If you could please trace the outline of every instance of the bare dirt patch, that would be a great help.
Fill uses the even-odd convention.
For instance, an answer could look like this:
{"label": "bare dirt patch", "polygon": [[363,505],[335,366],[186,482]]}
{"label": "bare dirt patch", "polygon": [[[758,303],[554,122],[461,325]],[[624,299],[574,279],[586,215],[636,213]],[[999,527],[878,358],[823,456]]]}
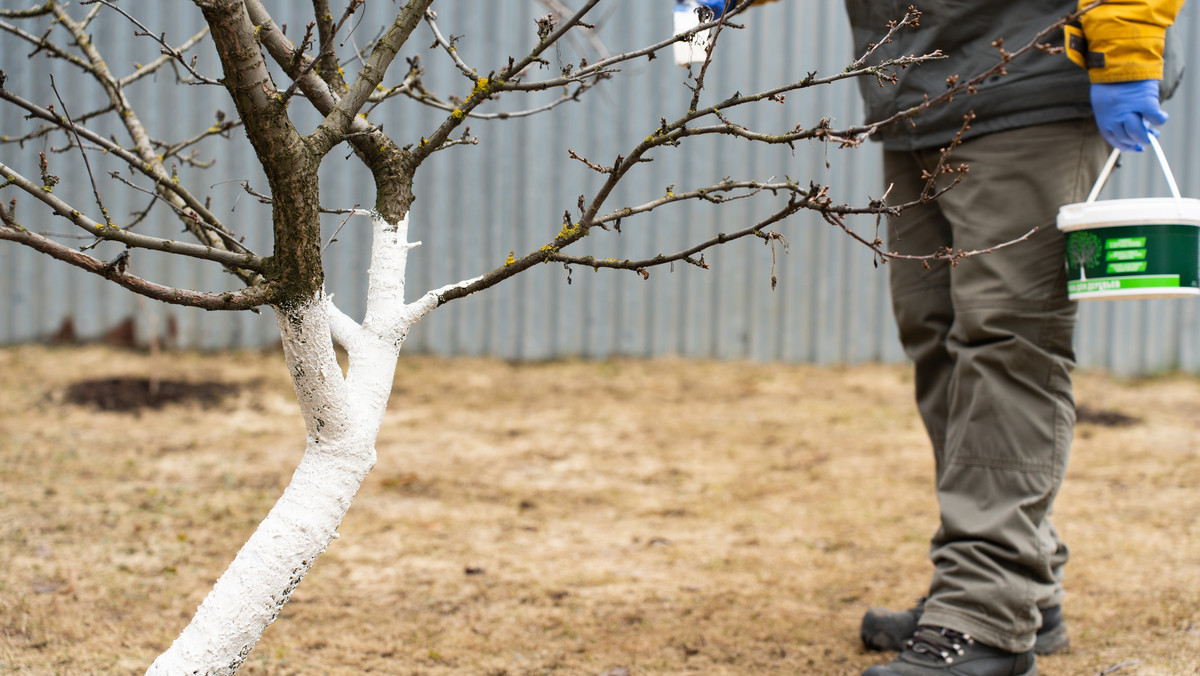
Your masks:
{"label": "bare dirt patch", "polygon": [[[422,357],[401,359],[391,407],[378,441],[379,458],[334,542],[251,656],[241,673],[531,676],[622,674],[855,674],[881,659],[858,646],[857,622],[869,605],[910,605],[928,582],[927,542],[936,522],[928,447],[913,406],[909,370],[901,366],[829,367],[659,360],[526,364]],[[167,646],[286,484],[303,448],[304,431],[280,355],[171,353],[160,360],[112,349],[0,349],[0,674],[138,674]],[[1065,609],[1074,647],[1070,653],[1040,660],[1040,674],[1093,676],[1120,664],[1119,676],[1200,674],[1200,381],[1183,375],[1127,382],[1088,372],[1077,378],[1082,417],[1055,522],[1073,548]],[[143,408],[137,416],[64,403],[73,383],[118,378],[221,384],[221,401]]]}
{"label": "bare dirt patch", "polygon": [[1077,407],[1076,416],[1078,425],[1084,425],[1091,424],[1106,427],[1125,427],[1137,424],[1142,421],[1132,416],[1116,410],[1101,410],[1086,405]]}
{"label": "bare dirt patch", "polygon": [[143,377],[118,377],[78,381],[70,384],[65,390],[64,401],[68,404],[91,407],[105,411],[137,413],[146,409],[159,409],[170,404],[196,404],[208,407],[215,406],[228,397],[237,394],[238,386],[217,382],[191,382]]}

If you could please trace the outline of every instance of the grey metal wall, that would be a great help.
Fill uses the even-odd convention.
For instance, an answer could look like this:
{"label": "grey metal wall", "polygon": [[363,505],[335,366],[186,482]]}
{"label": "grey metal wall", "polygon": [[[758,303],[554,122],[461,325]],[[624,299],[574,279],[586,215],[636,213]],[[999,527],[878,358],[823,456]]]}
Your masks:
{"label": "grey metal wall", "polygon": [[[774,252],[778,288],[770,290],[772,252],[756,239],[707,252],[708,272],[687,266],[652,271],[648,282],[631,273],[575,271],[544,265],[480,295],[444,306],[415,328],[405,349],[451,355],[491,355],[513,359],[673,355],[830,363],[903,359],[890,315],[884,269],[875,269],[870,252],[818,219],[801,215],[783,226],[790,250]],[[550,240],[579,195],[593,192],[602,178],[566,156],[568,148],[604,163],[686,109],[689,94],[682,69],[662,59],[635,62],[584,100],[542,117],[470,124],[481,144],[437,153],[419,177],[412,235],[423,241],[409,265],[409,295],[473,276],[502,263],[509,251],[525,252]],[[0,243],[0,344],[50,335],[70,315],[79,334],[93,335],[131,315],[144,331],[148,313],[177,318],[180,345],[210,348],[261,346],[277,339],[271,314],[222,314],[156,305],[20,247]],[[614,207],[648,201],[673,185],[679,190],[731,177],[792,179],[830,184],[834,200],[860,202],[881,192],[877,148],[849,150],[817,145],[768,150],[731,139],[705,139],[685,152],[659,152],[609,204]],[[708,82],[713,100],[802,77],[805,72],[833,73],[845,66],[851,49],[841,2],[794,0],[765,6],[747,15],[747,29],[729,35]],[[1200,372],[1200,321],[1194,300],[1085,303],[1077,338],[1081,363],[1131,374],[1178,368]],[[528,48],[541,7],[531,0],[441,0],[436,4],[444,31],[461,37],[458,50],[468,62],[485,70]],[[696,239],[748,223],[769,206],[740,203],[719,208],[685,205],[625,222],[622,232],[591,237],[581,252],[623,258],[669,251]],[[240,179],[266,190],[243,135],[201,147],[201,156],[218,160],[208,171],[180,168],[184,181],[208,188],[213,207],[260,252],[268,251],[269,213],[240,190]],[[157,87],[149,80],[132,91],[152,136],[190,136],[212,125],[216,109],[233,110],[226,94],[215,87]],[[72,71],[0,33],[0,67],[9,74],[7,88],[43,104],[53,102],[50,74],[75,114],[102,104],[99,92]],[[791,95],[785,104],[767,104],[735,115],[740,124],[767,131],[811,126],[826,115],[843,124],[859,121],[860,108],[854,83]],[[625,51],[671,34],[667,0],[609,0],[601,13],[600,34],[609,50]],[[1200,195],[1200,138],[1190,133],[1200,107],[1200,89],[1190,77],[1167,109],[1174,118],[1164,136],[1173,168],[1185,195]],[[363,222],[351,221],[328,251],[328,288],[351,315],[362,312],[367,241]],[[208,289],[234,288],[233,280],[217,268],[139,251],[133,255],[136,273],[166,283]],[[94,38],[117,71],[155,57],[156,46],[108,11],[95,22]],[[370,205],[369,177],[335,150],[323,169],[321,191],[326,206]],[[121,5],[178,43],[201,25],[192,5],[138,0]],[[416,140],[437,126],[439,115],[403,100],[372,113],[396,139]],[[429,46],[431,39],[423,31],[406,53],[421,53],[431,89],[466,94],[471,85]],[[1168,194],[1151,159],[1139,158],[1120,173],[1105,197]],[[51,170],[64,179],[56,191],[89,205],[90,186],[74,155],[51,155]],[[111,180],[106,166],[96,172],[111,212],[119,216],[144,207],[148,199]],[[5,162],[37,177],[37,151],[63,144],[56,139],[0,147]],[[355,35],[367,40],[397,5],[374,0]],[[49,231],[66,231],[25,198],[19,201],[23,221]],[[1197,12],[1189,5],[1178,23],[1186,45],[1197,44]],[[0,107],[0,130],[11,136],[25,127],[18,110]],[[178,228],[162,211],[139,229],[167,234]],[[579,46],[567,45],[551,59],[577,61]],[[305,3],[277,3],[281,23]],[[518,110],[528,104],[505,99],[490,110]],[[200,68],[215,74],[216,59],[204,53]],[[873,233],[874,221],[860,218],[855,227]],[[297,108],[295,118],[310,125],[316,118]],[[299,13],[290,20],[294,37],[304,22]],[[170,85],[173,75],[164,70],[157,82]],[[118,249],[100,247],[99,256],[112,256]],[[327,237],[342,219],[328,219]]]}

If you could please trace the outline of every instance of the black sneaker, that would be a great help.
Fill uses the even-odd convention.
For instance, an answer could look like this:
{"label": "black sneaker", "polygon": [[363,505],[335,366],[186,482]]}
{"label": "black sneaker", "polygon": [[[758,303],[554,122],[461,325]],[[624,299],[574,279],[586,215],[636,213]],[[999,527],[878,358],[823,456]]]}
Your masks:
{"label": "black sneaker", "polygon": [[1022,653],[1010,653],[978,643],[971,636],[945,628],[920,626],[897,658],[889,664],[870,667],[861,676],[1037,676],[1036,658],[1032,650]]}
{"label": "black sneaker", "polygon": [[[881,608],[872,608],[864,615],[860,629],[860,635],[865,647],[871,650],[884,651],[900,651],[916,630],[924,609],[925,599],[921,599],[915,607],[901,611],[891,611]],[[1069,649],[1070,641],[1060,604],[1042,610],[1042,625],[1037,632],[1035,645],[1033,651],[1038,655],[1046,656],[1063,652]]]}

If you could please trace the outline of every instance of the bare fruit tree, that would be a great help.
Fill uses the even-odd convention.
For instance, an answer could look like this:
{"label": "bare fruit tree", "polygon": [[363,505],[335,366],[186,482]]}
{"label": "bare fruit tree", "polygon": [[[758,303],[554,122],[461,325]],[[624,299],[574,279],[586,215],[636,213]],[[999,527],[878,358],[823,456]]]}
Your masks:
{"label": "bare fruit tree", "polygon": [[[784,130],[753,130],[733,122],[730,112],[856,78],[875,78],[885,87],[896,70],[941,57],[937,52],[874,63],[865,55],[834,75],[811,74],[760,92],[707,92],[704,76],[725,32],[754,19],[749,0],[741,0],[722,17],[633,51],[609,55],[589,19],[603,3],[615,11],[647,11],[640,3],[585,2],[575,10],[556,0],[541,0],[547,13],[529,27],[527,54],[495,65],[466,63],[427,0],[400,2],[393,19],[361,52],[346,38],[366,0],[349,0],[337,15],[326,0],[312,0],[312,18],[298,41],[290,40],[262,0],[193,0],[197,32],[178,43],[142,23],[129,2],[48,0],[27,10],[0,9],[0,29],[9,35],[8,59],[16,37],[35,55],[63,61],[84,74],[103,92],[103,105],[86,110],[76,92],[54,89],[55,101],[33,101],[21,96],[0,71],[0,98],[23,114],[27,128],[2,130],[10,156],[33,140],[56,139],[56,155],[39,157],[40,176],[0,163],[5,198],[0,204],[0,238],[38,250],[148,298],[210,310],[245,311],[269,306],[276,314],[286,361],[307,428],[307,450],[282,496],[229,566],[182,633],[148,670],[153,674],[230,674],[236,672],[312,565],[336,536],[339,524],[376,459],[374,443],[392,390],[397,358],[410,328],[430,311],[544,264],[621,270],[647,277],[653,268],[678,262],[706,268],[705,250],[751,237],[782,247],[781,223],[802,210],[814,210],[887,260],[894,258],[877,236],[858,234],[845,223],[848,216],[865,213],[875,220],[910,206],[866,199],[859,205],[833,203],[827,185],[735,176],[710,185],[682,187],[642,204],[612,204],[613,190],[637,168],[665,152],[686,152],[693,137],[722,137],[782,150],[806,140],[857,146],[885,125],[900,122],[943,98],[871,124],[835,128],[829,120],[812,120]],[[497,266],[449,286],[406,293],[405,262],[418,243],[408,241],[408,219],[417,174],[433,153],[479,142],[465,131],[468,122],[515,115],[488,113],[491,102],[547,91],[565,92],[552,102],[533,105],[520,115],[547,114],[569,107],[628,63],[664,54],[708,30],[707,51],[687,76],[692,95],[687,109],[645,124],[644,138],[610,161],[563,152],[562,161],[583,163],[598,175],[591,194],[565,198],[562,222],[546,223],[544,244],[523,252],[497,253]],[[257,254],[215,213],[205,184],[188,185],[173,167],[198,164],[192,151],[198,144],[231,142],[243,134],[253,147],[270,189],[257,197],[270,205],[273,251]],[[681,249],[631,260],[572,255],[572,246],[589,237],[619,237],[622,226],[686,201],[718,204],[753,199],[769,206],[769,215]],[[369,220],[373,229],[365,316],[356,320],[340,310],[326,293],[320,217],[330,210]],[[164,140],[179,129],[149,128],[126,94],[134,87],[168,88],[204,86],[237,108],[203,133]],[[129,262],[132,250],[139,256],[185,256],[221,266],[241,281],[233,291],[176,288],[137,276]],[[160,57],[122,72],[105,55],[104,39],[93,40],[92,23],[102,11],[122,16],[138,39],[157,42]],[[323,202],[317,171],[325,161],[362,163],[374,178],[374,208]],[[392,65],[410,43],[432,44],[461,72],[468,95],[457,99],[426,90],[415,58],[403,69]],[[440,112],[440,123],[418,138],[393,138],[363,112],[381,107],[430,107]],[[131,223],[117,223],[104,202],[114,189],[149,193],[150,206]],[[549,52],[568,37],[593,46],[594,60],[552,65]],[[53,164],[82,162],[92,180],[68,199]],[[175,220],[194,242],[146,235],[132,226],[146,219]],[[1021,53],[1038,46],[1037,40],[1011,53],[998,47],[997,69],[949,86],[946,96],[962,94]],[[945,160],[920,201],[934,199],[962,174]],[[303,134],[292,116],[302,106],[316,111],[321,122]],[[220,73],[203,73],[195,65],[202,49],[219,58]],[[911,30],[919,15],[911,12],[879,32]],[[92,253],[97,242],[125,248],[106,261]],[[128,170],[103,176],[101,157]],[[926,257],[956,259],[973,252],[941,251]],[[336,358],[335,343],[349,354],[345,372]],[[67,225],[74,236],[46,234]]]}

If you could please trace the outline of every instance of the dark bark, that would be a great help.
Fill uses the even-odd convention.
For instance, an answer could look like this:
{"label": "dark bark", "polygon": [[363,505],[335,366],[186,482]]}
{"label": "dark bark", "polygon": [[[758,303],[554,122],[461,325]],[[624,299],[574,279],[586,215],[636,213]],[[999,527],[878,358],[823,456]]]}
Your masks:
{"label": "dark bark", "polygon": [[247,135],[266,174],[273,198],[274,255],[267,260],[266,277],[279,286],[279,303],[284,304],[311,298],[324,282],[321,258],[319,196],[317,172],[321,158],[296,129],[287,115],[287,103],[273,83],[259,43],[258,32],[240,0],[217,0],[199,4],[211,29],[215,49],[221,60],[224,76],[223,83],[233,98]]}
{"label": "dark bark", "polygon": [[396,222],[407,214],[414,200],[413,179],[418,164],[411,153],[400,147],[378,128],[355,116],[380,81],[388,66],[415,29],[432,0],[410,0],[401,11],[370,57],[366,75],[352,84],[346,98],[337,98],[330,90],[329,83],[311,70],[306,71],[308,59],[294,60],[293,55],[296,46],[285,37],[259,0],[254,0],[246,4],[263,46],[290,77],[298,79],[300,89],[308,101],[327,119],[314,134],[314,146],[324,153],[345,139],[373,174],[376,185],[376,210],[389,222]]}

